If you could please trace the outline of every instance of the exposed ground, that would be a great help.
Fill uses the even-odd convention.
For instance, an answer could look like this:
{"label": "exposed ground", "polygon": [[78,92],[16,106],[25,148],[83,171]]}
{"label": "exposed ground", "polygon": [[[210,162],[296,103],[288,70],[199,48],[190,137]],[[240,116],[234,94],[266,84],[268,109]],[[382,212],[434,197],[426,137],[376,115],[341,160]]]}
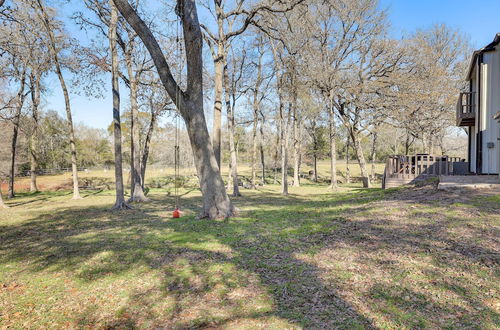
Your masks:
{"label": "exposed ground", "polygon": [[240,217],[221,222],[195,219],[195,213],[200,204],[199,194],[192,192],[182,198],[184,214],[180,219],[170,219],[173,200],[162,189],[150,190],[151,203],[136,206],[132,211],[110,212],[114,199],[111,191],[85,192],[83,200],[73,201],[70,193],[64,191],[23,196],[8,202],[11,208],[0,213],[0,327],[27,328],[158,328],[345,328],[498,328],[500,324],[500,267],[500,196],[485,192],[458,194],[438,191],[432,186],[384,191],[377,189],[365,190],[351,186],[333,194],[323,186],[291,188],[291,196],[285,197],[278,194],[278,186],[268,186],[255,191],[243,190],[244,196],[234,201],[241,210]]}

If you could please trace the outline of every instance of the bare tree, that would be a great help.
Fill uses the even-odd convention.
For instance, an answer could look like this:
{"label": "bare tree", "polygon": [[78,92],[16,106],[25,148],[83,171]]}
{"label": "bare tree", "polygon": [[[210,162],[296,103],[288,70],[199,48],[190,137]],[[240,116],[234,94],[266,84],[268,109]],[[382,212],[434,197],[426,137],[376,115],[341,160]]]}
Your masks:
{"label": "bare tree", "polygon": [[15,196],[14,184],[15,176],[15,168],[16,152],[20,121],[22,110],[26,96],[25,90],[26,82],[26,67],[23,65],[20,71],[18,66],[14,66],[16,67],[15,71],[19,76],[20,82],[18,91],[16,97],[15,109],[15,113],[13,119],[13,132],[11,142],[11,158],[9,178],[8,191],[8,198],[14,198]]}
{"label": "bare tree", "polygon": [[[262,103],[268,93],[270,83],[271,83],[274,72],[265,73],[265,68],[264,57],[266,53],[264,36],[258,35],[255,42],[257,53],[257,61],[254,61],[250,64],[256,69],[255,74],[255,81],[251,81],[249,89],[251,93],[252,117],[252,143],[251,166],[251,186],[254,190],[257,185],[257,172],[258,152],[260,153],[261,171],[261,184],[265,185],[265,173],[264,138],[263,123],[264,119],[262,109]],[[259,139],[257,133],[260,133]]]}
{"label": "bare tree", "polygon": [[149,52],[154,62],[164,86],[167,92],[176,105],[186,124],[192,148],[203,197],[203,209],[199,217],[207,217],[211,219],[231,217],[236,211],[227,195],[210,140],[203,110],[203,91],[202,72],[203,68],[202,53],[202,35],[198,19],[196,6],[194,0],[178,0],[176,10],[182,22],[187,64],[187,88],[185,92],[173,78],[170,68],[156,39],[148,27],[126,0],[115,0],[114,2],[119,11],[142,40]]}
{"label": "bare tree", "polygon": [[286,13],[305,0],[296,0],[285,3],[280,1],[275,3],[263,1],[257,3],[256,5],[249,9],[244,5],[251,2],[246,0],[235,0],[233,8],[226,8],[227,4],[224,0],[213,0],[213,8],[209,4],[207,7],[216,21],[217,32],[212,32],[206,25],[201,25],[204,31],[204,37],[210,48],[214,64],[214,119],[212,136],[215,155],[217,162],[220,168],[221,152],[221,133],[222,111],[222,95],[224,80],[224,67],[227,66],[227,59],[232,39],[244,33],[250,25],[254,25],[262,27],[258,22],[259,15],[263,13]]}
{"label": "bare tree", "polygon": [[37,70],[33,70],[30,74],[30,91],[31,97],[32,119],[32,126],[30,132],[29,142],[30,166],[30,192],[37,192],[38,190],[36,178],[38,169],[37,163],[38,141],[39,113],[39,107],[41,99],[41,87],[40,83],[41,77],[41,73]]}
{"label": "bare tree", "polygon": [[49,50],[51,55],[64,97],[65,103],[66,116],[69,132],[72,171],[73,189],[73,199],[78,199],[80,198],[78,178],[77,159],[77,154],[75,142],[74,126],[73,124],[70,99],[68,89],[62,71],[54,33],[55,28],[53,23],[51,25],[51,20],[42,0],[37,0],[38,7],[41,21],[42,21],[47,34],[49,38],[48,39]]}
{"label": "bare tree", "polygon": [[114,0],[110,0],[110,4],[111,12],[109,28],[109,39],[111,58],[112,87],[113,101],[113,120],[114,142],[115,168],[116,202],[113,208],[114,210],[130,208],[125,201],[124,194],[124,189],[122,163],[122,142],[120,112],[120,97],[118,77],[118,65],[117,38],[118,12],[112,1]]}

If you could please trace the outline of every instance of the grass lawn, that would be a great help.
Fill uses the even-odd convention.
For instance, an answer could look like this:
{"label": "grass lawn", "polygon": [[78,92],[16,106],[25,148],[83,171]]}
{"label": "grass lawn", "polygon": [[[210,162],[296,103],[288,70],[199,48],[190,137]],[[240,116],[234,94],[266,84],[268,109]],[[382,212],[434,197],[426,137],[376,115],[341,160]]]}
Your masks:
{"label": "grass lawn", "polygon": [[[46,175],[37,177],[37,181],[38,189],[42,191],[59,190],[72,190],[72,176],[70,171],[56,175]],[[108,182],[112,187],[114,180],[114,170],[92,169],[84,171],[79,171],[80,184],[84,184],[82,180],[100,178]],[[152,178],[158,178],[174,175],[174,168],[148,168],[146,175],[147,183]],[[30,188],[30,177],[21,177],[15,179],[15,192],[29,192]],[[318,161],[318,174],[320,179],[330,179],[330,162],[327,160]],[[351,161],[349,168],[352,181],[361,182],[360,175],[360,169],[356,161]],[[243,179],[249,180],[251,176],[251,167],[241,163],[238,167],[238,173]],[[338,160],[337,167],[337,172],[339,180],[344,181],[346,174],[346,165],[344,160]],[[180,168],[180,175],[185,176],[194,176],[196,172],[195,168]],[[381,163],[377,163],[375,167],[375,173],[379,178],[383,175],[385,164]],[[2,190],[5,197],[8,187],[7,180],[0,181]],[[301,168],[301,173],[307,173],[313,168],[304,163]],[[130,174],[125,167],[124,176],[124,181],[130,183]],[[228,174],[228,167],[224,165],[222,169],[223,178],[227,178]],[[271,183],[273,174],[272,170],[267,170],[268,179]],[[371,174],[371,164],[367,164],[369,171]],[[290,183],[293,177],[289,177]],[[260,175],[259,170],[257,174]]]}
{"label": "grass lawn", "polygon": [[150,191],[151,202],[140,205],[129,211],[110,212],[115,197],[111,191],[84,192],[83,200],[73,201],[69,191],[24,195],[6,202],[12,207],[0,211],[0,328],[185,328],[208,327],[233,328],[496,328],[500,327],[499,274],[500,196],[486,193],[455,194],[437,191],[431,186],[383,191],[379,189],[364,190],[355,186],[346,187],[332,194],[323,186],[307,185],[300,188],[290,187],[291,196],[281,197],[276,186],[267,186],[256,191],[242,190],[244,197],[233,199],[241,211],[239,216],[226,221],[197,220],[195,216],[201,202],[198,192],[191,192],[182,198],[183,218],[170,219],[173,199],[160,189]]}

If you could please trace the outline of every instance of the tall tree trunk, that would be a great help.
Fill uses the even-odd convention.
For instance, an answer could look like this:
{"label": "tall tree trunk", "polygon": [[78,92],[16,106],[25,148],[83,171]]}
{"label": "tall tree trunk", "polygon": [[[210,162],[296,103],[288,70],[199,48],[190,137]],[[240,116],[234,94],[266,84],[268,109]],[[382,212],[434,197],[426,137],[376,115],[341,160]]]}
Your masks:
{"label": "tall tree trunk", "polygon": [[216,162],[211,143],[200,143],[203,141],[210,141],[203,111],[203,106],[194,104],[193,103],[185,105],[193,109],[198,107],[199,111],[187,118],[186,123],[187,129],[194,155],[195,166],[196,166],[203,198],[203,209],[200,215],[201,218],[206,218],[215,219],[226,218],[233,215],[236,210],[232,205],[228,197]]}
{"label": "tall tree trunk", "polygon": [[274,156],[274,160],[273,171],[274,169],[273,178],[273,184],[277,184],[278,183],[277,176],[278,160],[281,148],[281,123],[280,126],[278,129],[279,132],[278,132],[276,140],[276,147]]}
{"label": "tall tree trunk", "polygon": [[300,186],[300,165],[301,159],[300,136],[299,117],[297,111],[296,104],[294,104],[293,109],[293,131],[294,163],[294,169],[293,186],[298,187]]}
{"label": "tall tree trunk", "polygon": [[409,155],[410,143],[410,136],[407,130],[406,134],[405,145],[405,155]]}
{"label": "tall tree trunk", "polygon": [[25,99],[26,94],[25,96],[26,72],[24,68],[21,74],[20,87],[16,96],[17,99],[16,110],[13,123],[13,132],[11,144],[11,160],[9,177],[8,192],[8,198],[14,198],[15,196],[14,184],[15,178],[15,163],[17,143],[20,122],[20,118]]}
{"label": "tall tree trunk", "polygon": [[209,135],[204,114],[203,101],[203,84],[202,35],[198,19],[195,0],[178,0],[175,12],[181,17],[186,52],[187,70],[187,90],[183,91],[173,77],[169,66],[157,41],[146,24],[128,2],[128,0],[110,0],[114,2],[126,20],[140,37],[148,50],[154,62],[164,87],[176,105],[186,124],[202,193],[203,207],[200,217],[207,217],[211,219],[231,217],[236,211],[226,192]]}
{"label": "tall tree trunk", "polygon": [[41,0],[37,0],[41,13],[46,31],[48,34],[50,42],[49,50],[53,59],[57,75],[63,92],[65,103],[65,107],[67,119],[70,138],[70,145],[72,169],[73,187],[73,199],[77,199],[81,198],[79,192],[77,161],[77,154],[75,142],[74,128],[72,118],[71,108],[69,95],[59,61],[58,54],[56,50],[56,43],[54,34],[50,24],[49,19],[44,6]]}
{"label": "tall tree trunk", "polygon": [[375,164],[376,160],[376,152],[377,142],[378,132],[374,131],[372,134],[372,145],[370,159],[371,157],[371,177],[372,181],[375,181],[376,179],[376,168]]}
{"label": "tall tree trunk", "polygon": [[230,98],[230,93],[229,78],[227,64],[224,64],[224,80],[225,100],[227,113],[228,129],[229,137],[230,159],[230,171],[231,179],[233,187],[233,191],[232,196],[234,197],[241,196],[241,193],[239,191],[239,183],[237,169],[237,157],[235,139],[235,127],[234,110],[231,105]]}
{"label": "tall tree trunk", "polygon": [[350,156],[350,143],[351,141],[350,134],[348,131],[347,135],[346,148],[346,155],[345,159],[346,163],[346,183],[349,184],[350,184],[351,180],[350,171],[350,166],[349,162]]}
{"label": "tall tree trunk", "polygon": [[157,118],[156,114],[153,109],[152,104],[151,106],[152,112],[151,116],[150,123],[147,134],[145,139],[143,153],[141,163],[141,185],[144,190],[145,184],[145,177],[148,158],[149,154],[150,144],[152,137]]}
{"label": "tall tree trunk", "polygon": [[371,184],[369,174],[366,166],[366,162],[362,148],[361,144],[360,144],[358,132],[355,128],[350,128],[350,132],[353,143],[360,168],[363,185],[364,188],[370,188]]}
{"label": "tall tree trunk", "polygon": [[[256,178],[257,156],[257,130],[259,122],[259,96],[260,88],[262,81],[262,60],[263,56],[261,52],[257,66],[257,75],[256,80],[255,87],[253,91],[253,100],[252,104],[253,112],[252,140],[252,154],[251,177],[251,185],[254,190],[256,187]],[[261,140],[262,142],[262,135]]]}
{"label": "tall tree trunk", "polygon": [[428,153],[431,155],[435,154],[434,153],[434,137],[432,133],[429,133],[429,138],[428,149]]}
{"label": "tall tree trunk", "polygon": [[118,13],[113,3],[113,0],[110,0],[111,14],[109,29],[109,38],[111,57],[112,88],[113,98],[113,120],[114,142],[115,170],[116,200],[112,209],[115,210],[131,208],[125,203],[124,192],[124,188],[122,162],[122,141],[121,130],[120,107],[120,97],[118,75],[119,66],[117,47],[117,33]]}
{"label": "tall tree trunk", "polygon": [[280,132],[281,154],[282,181],[281,184],[281,193],[284,195],[288,195],[288,129],[290,117],[290,111],[286,112],[284,105],[280,101],[280,117],[281,127]]}
{"label": "tall tree trunk", "polygon": [[266,184],[265,173],[265,155],[263,142],[264,138],[264,130],[263,126],[264,124],[263,119],[260,124],[260,130],[259,128],[260,134],[260,138],[259,147],[260,151],[261,171],[261,182],[263,186]]}
{"label": "tall tree trunk", "polygon": [[221,137],[222,115],[222,102],[223,80],[224,57],[222,48],[219,44],[217,57],[214,61],[214,114],[213,125],[212,138],[215,157],[219,168],[221,167]]}
{"label": "tall tree trunk", "polygon": [[31,82],[32,113],[33,122],[33,126],[29,141],[30,167],[30,192],[37,192],[38,190],[36,179],[37,174],[36,173],[38,165],[37,166],[38,138],[38,133],[39,117],[38,110],[40,102],[40,77],[38,72],[32,74],[30,78]]}
{"label": "tall tree trunk", "polygon": [[257,97],[255,92],[254,91],[253,110],[253,115],[252,138],[252,147],[251,170],[251,187],[252,189],[256,189],[256,178],[257,156],[257,136],[258,114],[258,104],[256,101]]}
{"label": "tall tree trunk", "polygon": [[334,115],[333,108],[329,112],[329,134],[330,152],[330,156],[331,178],[331,183],[329,187],[331,189],[337,189],[338,185],[337,184],[337,178],[336,157],[337,153],[336,148],[336,128]]}
{"label": "tall tree trunk", "polygon": [[131,121],[131,196],[128,202],[146,202],[148,200],[144,194],[142,183],[141,158],[140,150],[138,112],[137,96],[138,92],[137,78],[134,72],[132,60],[134,45],[131,43],[128,50],[125,54],[130,86]]}
{"label": "tall tree trunk", "polygon": [[318,182],[317,165],[317,155],[315,152],[313,155],[313,173],[314,171],[313,181],[317,183]]}

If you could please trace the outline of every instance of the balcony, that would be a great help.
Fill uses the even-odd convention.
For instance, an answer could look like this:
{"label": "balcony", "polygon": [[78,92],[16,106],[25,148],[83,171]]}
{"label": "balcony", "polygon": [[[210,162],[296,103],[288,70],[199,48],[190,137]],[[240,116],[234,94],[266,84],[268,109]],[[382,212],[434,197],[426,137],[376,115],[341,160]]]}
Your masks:
{"label": "balcony", "polygon": [[457,126],[475,126],[475,92],[464,92],[460,94],[457,104],[456,113],[456,120]]}

